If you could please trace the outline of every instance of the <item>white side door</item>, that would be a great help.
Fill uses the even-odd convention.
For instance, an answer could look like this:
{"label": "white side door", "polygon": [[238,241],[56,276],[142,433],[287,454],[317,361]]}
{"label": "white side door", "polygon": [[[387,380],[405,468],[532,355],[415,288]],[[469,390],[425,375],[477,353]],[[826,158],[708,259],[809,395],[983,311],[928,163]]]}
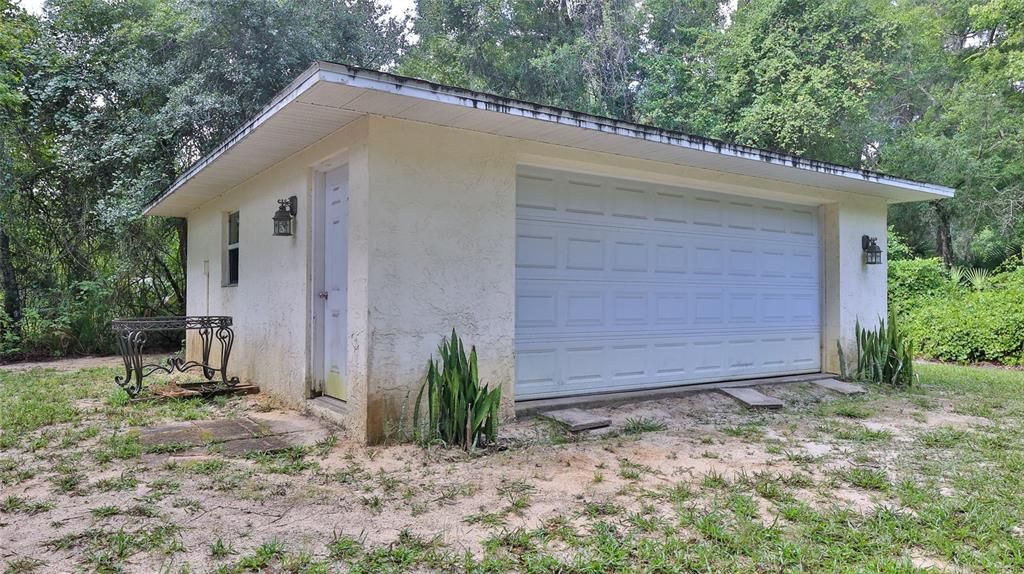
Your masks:
{"label": "white side door", "polygon": [[323,357],[324,394],[342,400],[348,399],[347,363],[347,281],[348,227],[348,175],[346,166],[327,172],[324,178],[324,207],[322,213],[323,246],[322,252],[323,288],[319,295],[323,301]]}

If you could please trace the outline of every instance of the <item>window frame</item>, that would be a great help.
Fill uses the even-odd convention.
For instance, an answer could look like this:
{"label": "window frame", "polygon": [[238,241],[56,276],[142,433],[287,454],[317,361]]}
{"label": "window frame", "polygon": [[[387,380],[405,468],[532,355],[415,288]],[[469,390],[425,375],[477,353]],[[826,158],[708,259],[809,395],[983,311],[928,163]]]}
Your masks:
{"label": "window frame", "polygon": [[[238,285],[240,276],[240,210],[226,212],[224,220],[223,264],[222,287],[233,287]],[[232,255],[234,255],[234,276],[232,279]],[[234,240],[232,243],[232,232],[234,232]]]}

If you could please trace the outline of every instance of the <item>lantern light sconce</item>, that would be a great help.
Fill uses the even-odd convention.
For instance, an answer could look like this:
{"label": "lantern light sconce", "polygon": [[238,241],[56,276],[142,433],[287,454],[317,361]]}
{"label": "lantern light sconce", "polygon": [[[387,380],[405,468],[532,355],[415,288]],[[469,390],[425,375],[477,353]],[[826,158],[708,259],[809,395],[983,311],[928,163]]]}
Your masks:
{"label": "lantern light sconce", "polygon": [[293,234],[294,221],[297,213],[297,197],[294,195],[286,199],[278,199],[279,206],[273,217],[273,236],[291,237]]}
{"label": "lantern light sconce", "polygon": [[869,265],[876,264],[880,264],[882,261],[882,251],[877,242],[877,238],[864,235],[862,237],[862,249],[864,253],[864,262]]}

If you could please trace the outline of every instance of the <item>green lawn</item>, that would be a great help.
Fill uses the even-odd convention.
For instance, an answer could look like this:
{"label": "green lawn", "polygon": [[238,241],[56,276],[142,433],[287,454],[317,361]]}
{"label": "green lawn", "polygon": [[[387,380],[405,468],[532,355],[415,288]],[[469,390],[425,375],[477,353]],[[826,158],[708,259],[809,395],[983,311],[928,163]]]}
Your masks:
{"label": "green lawn", "polygon": [[[259,408],[250,398],[129,403],[110,383],[114,370],[0,372],[0,539],[38,531],[38,539],[20,540],[5,572],[93,571],[182,572],[845,572],[902,573],[935,571],[1024,572],[1024,371],[922,364],[920,386],[904,393],[873,387],[865,398],[846,399],[801,385],[779,390],[788,406],[780,413],[751,413],[715,398],[703,414],[684,404],[672,419],[628,416],[617,433],[576,442],[541,421],[516,423],[521,437],[508,451],[465,456],[404,446],[362,448],[333,438],[306,449],[237,459],[211,453],[193,460],[175,460],[173,447],[145,450],[132,429],[164,421],[230,416]],[[564,473],[574,473],[576,484],[562,485]]]}

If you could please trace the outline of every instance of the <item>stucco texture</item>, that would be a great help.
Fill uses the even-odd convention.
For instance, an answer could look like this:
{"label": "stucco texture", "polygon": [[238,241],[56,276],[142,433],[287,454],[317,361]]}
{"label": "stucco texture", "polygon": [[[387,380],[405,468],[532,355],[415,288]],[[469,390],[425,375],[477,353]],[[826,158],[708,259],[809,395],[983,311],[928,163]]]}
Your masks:
{"label": "stucco texture", "polygon": [[[312,226],[316,215],[309,209],[318,172],[343,161],[349,165],[348,358],[349,401],[341,406],[344,426],[356,436],[374,442],[409,425],[413,400],[425,373],[425,364],[442,337],[455,327],[466,343],[477,347],[482,382],[503,387],[505,417],[513,415],[515,312],[515,180],[517,165],[531,165],[672,184],[815,206],[821,211],[823,246],[823,364],[828,371],[837,369],[836,341],[851,342],[856,319],[869,324],[886,313],[886,265],[864,266],[860,246],[861,234],[885,238],[886,204],[884,199],[658,162],[592,152],[416,122],[371,116],[358,121],[197,209],[189,217],[188,313],[234,315],[237,337],[232,371],[292,404],[309,398],[316,349]],[[242,214],[240,283],[235,287],[220,287],[224,214],[237,208]],[[279,197],[299,196],[299,231],[294,238],[272,237],[270,220]],[[210,261],[208,297],[204,261]],[[194,357],[196,345],[190,340],[189,353]]]}

